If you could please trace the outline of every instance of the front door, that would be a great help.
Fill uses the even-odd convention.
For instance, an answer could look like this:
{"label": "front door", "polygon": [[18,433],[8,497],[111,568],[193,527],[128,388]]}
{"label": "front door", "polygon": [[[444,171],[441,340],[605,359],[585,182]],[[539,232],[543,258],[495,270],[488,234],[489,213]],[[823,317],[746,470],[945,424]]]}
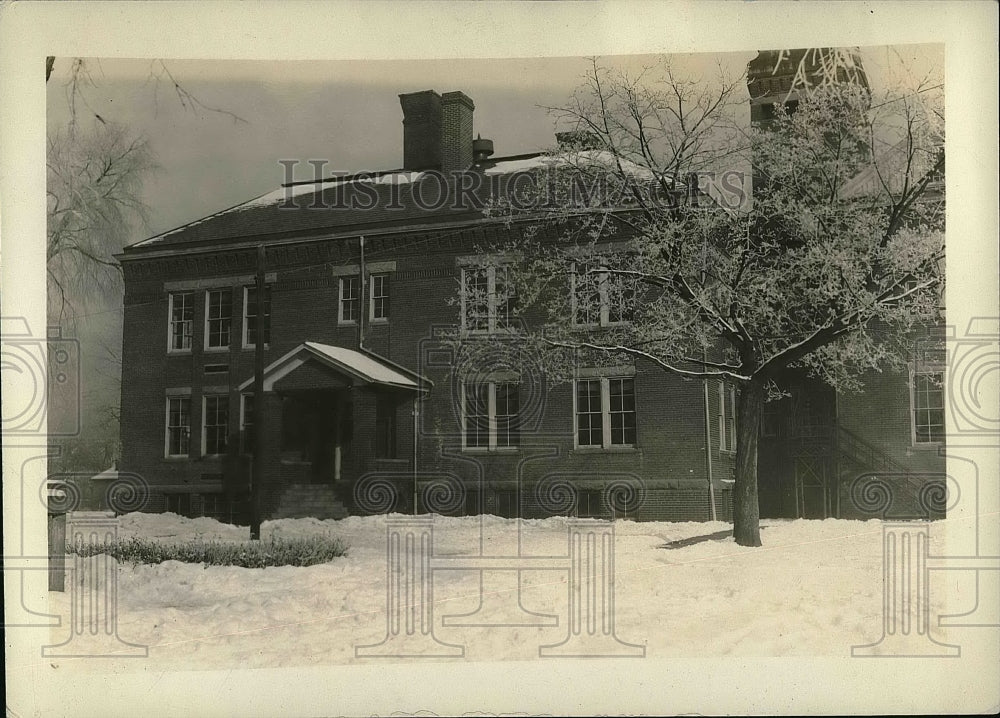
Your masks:
{"label": "front door", "polygon": [[288,394],[282,398],[282,459],[286,464],[299,466],[304,474],[301,479],[316,484],[332,484],[341,479],[345,460],[349,458],[352,430],[352,420],[353,410],[350,402],[344,400],[341,392],[327,390],[308,393]]}
{"label": "front door", "polygon": [[760,516],[767,518],[823,518],[830,515],[829,488],[832,484],[832,440],[835,427],[835,393],[821,382],[789,373],[780,383],[791,394],[777,401],[766,403],[763,409],[758,450],[758,483]]}

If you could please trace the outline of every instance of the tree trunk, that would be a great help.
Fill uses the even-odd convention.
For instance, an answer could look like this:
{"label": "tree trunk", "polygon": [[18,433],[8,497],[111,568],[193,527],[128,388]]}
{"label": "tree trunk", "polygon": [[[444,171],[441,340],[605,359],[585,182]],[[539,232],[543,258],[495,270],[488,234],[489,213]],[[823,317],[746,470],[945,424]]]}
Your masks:
{"label": "tree trunk", "polygon": [[738,397],[737,416],[736,470],[733,497],[734,527],[734,537],[737,544],[743,546],[761,546],[759,523],[759,512],[757,478],[757,456],[759,424],[766,391],[764,381],[758,378],[754,378],[741,386]]}

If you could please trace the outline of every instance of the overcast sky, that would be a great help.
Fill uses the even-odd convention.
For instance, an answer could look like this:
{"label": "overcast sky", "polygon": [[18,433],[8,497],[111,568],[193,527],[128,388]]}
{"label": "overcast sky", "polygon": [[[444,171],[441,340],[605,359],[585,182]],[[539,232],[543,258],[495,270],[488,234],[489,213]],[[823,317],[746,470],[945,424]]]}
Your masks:
{"label": "overcast sky", "polygon": [[[237,114],[247,122],[236,122],[225,114],[183,106],[170,81],[150,60],[88,59],[94,85],[83,90],[90,109],[108,120],[125,123],[148,138],[163,170],[146,183],[146,200],[152,210],[149,231],[135,237],[136,241],[271,191],[285,179],[278,159],[302,160],[296,179],[312,179],[311,159],[329,161],[329,173],[396,168],[402,163],[402,117],[397,95],[421,90],[464,91],[476,102],[475,132],[494,141],[497,156],[542,150],[553,142],[554,120],[541,106],[564,104],[588,67],[586,58],[528,58],[457,61],[166,61],[170,73],[203,104]],[[737,77],[756,52],[675,56],[675,64],[691,77],[709,79],[721,69]],[[65,87],[71,59],[58,58],[48,87],[49,131],[65,125],[69,115]],[[909,46],[897,49],[916,72],[943,65],[940,46]],[[885,68],[893,62],[893,52],[884,47],[863,50],[864,63],[874,89],[884,82]],[[605,62],[635,70],[651,62],[651,56],[605,57]]]}

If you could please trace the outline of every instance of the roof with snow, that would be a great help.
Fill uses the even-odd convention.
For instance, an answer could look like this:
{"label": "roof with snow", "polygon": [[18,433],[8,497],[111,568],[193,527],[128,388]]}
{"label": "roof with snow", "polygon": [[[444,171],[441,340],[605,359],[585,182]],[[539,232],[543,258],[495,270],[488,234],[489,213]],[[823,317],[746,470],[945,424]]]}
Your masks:
{"label": "roof with snow", "polygon": [[126,254],[136,251],[174,248],[179,245],[224,243],[229,241],[307,236],[341,235],[413,226],[482,220],[486,218],[484,208],[490,200],[516,188],[516,175],[553,169],[601,170],[619,172],[641,180],[653,180],[653,172],[625,160],[618,160],[610,153],[598,150],[583,150],[567,156],[537,153],[498,158],[482,162],[463,172],[447,176],[435,171],[392,170],[333,177],[321,181],[289,183],[258,197],[126,247]]}
{"label": "roof with snow", "polygon": [[[264,371],[264,391],[273,391],[274,384],[309,362],[314,362],[343,378],[345,384],[351,386],[373,386],[418,391],[431,384],[428,380],[409,370],[371,352],[355,350],[307,341],[268,365]],[[249,389],[253,383],[252,377],[239,386],[241,391]]]}

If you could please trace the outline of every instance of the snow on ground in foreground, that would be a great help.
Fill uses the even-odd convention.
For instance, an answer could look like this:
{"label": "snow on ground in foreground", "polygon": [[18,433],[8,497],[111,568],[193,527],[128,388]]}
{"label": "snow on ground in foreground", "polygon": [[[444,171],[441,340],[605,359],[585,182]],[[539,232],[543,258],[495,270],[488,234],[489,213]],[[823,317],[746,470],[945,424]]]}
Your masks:
{"label": "snow on ground in foreground", "polygon": [[[882,634],[881,522],[830,520],[763,521],[763,548],[739,548],[728,535],[729,523],[616,522],[616,632],[623,641],[646,645],[648,657],[751,655],[849,655],[851,645],[876,642]],[[269,667],[400,659],[355,658],[355,645],[379,643],[386,635],[386,516],[338,520],[288,519],[264,523],[261,538],[322,534],[342,538],[350,545],[346,556],[318,566],[250,569],[169,562],[155,566],[118,564],[118,635],[125,641],[149,646],[149,660],[164,668]],[[465,644],[465,660],[538,659],[538,646],[562,642],[567,632],[567,575],[566,571],[522,571],[521,604],[527,611],[558,616],[558,625],[470,627],[443,625],[442,616],[472,613],[479,606],[480,584],[477,570],[447,570],[434,572],[434,636],[443,643]],[[518,521],[491,517],[434,518],[435,555],[479,555],[516,555]],[[164,540],[246,540],[249,530],[204,518],[190,519],[168,514],[125,514],[117,524],[120,537],[141,536]],[[516,596],[516,572],[491,571],[483,574],[484,605],[479,623],[514,623],[519,615],[504,598]],[[566,518],[520,521],[522,555],[566,555],[567,548]],[[69,616],[70,591],[50,594],[51,611]],[[699,541],[667,549],[664,544],[702,537]],[[123,662],[147,670],[148,661]],[[84,517],[73,515],[67,529]],[[66,638],[56,628],[52,638]]]}

